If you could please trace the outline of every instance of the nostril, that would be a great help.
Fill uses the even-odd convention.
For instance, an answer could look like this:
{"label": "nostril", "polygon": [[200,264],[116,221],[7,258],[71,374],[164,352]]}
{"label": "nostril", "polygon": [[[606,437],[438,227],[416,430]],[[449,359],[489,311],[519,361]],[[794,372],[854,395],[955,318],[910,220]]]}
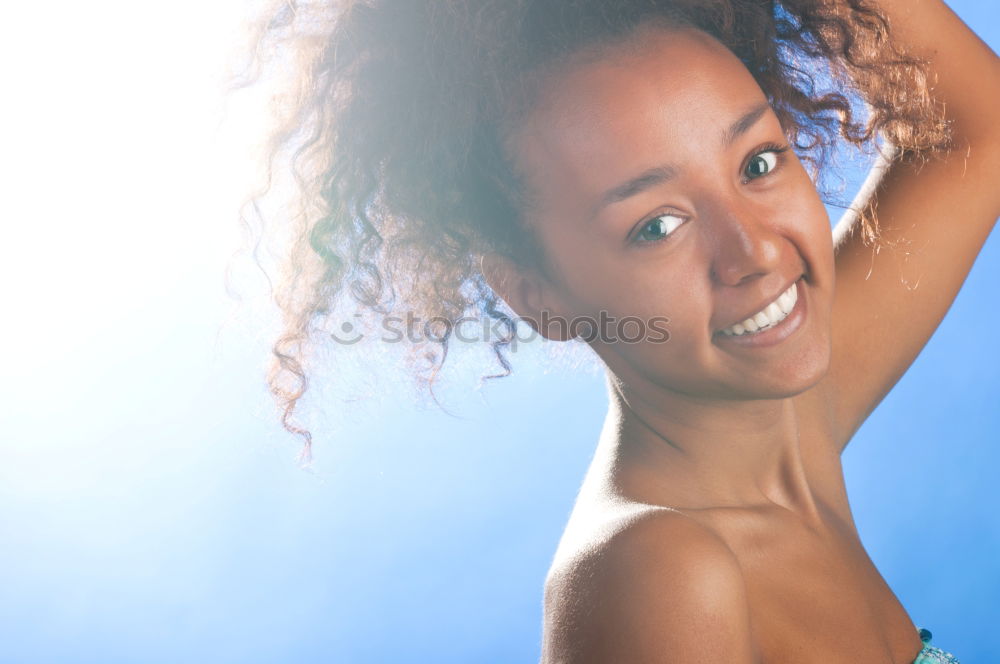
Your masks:
{"label": "nostril", "polygon": [[716,245],[714,254],[710,262],[711,277],[717,282],[732,286],[738,286],[757,277],[769,274],[778,270],[782,262],[782,257],[786,254],[780,242],[769,238],[759,240],[748,239],[738,240],[733,237],[731,242],[723,242]]}
{"label": "nostril", "polygon": [[722,270],[721,273],[714,267],[710,268],[711,278],[715,281],[733,287],[741,286],[745,283],[753,280],[767,274],[768,270],[763,270],[747,272],[736,266],[729,270]]}

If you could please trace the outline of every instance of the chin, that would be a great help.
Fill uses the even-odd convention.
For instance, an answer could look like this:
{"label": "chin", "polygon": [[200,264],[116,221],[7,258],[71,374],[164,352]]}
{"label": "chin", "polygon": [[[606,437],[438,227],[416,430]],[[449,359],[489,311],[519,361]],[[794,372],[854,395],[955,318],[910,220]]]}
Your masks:
{"label": "chin", "polygon": [[760,376],[746,384],[744,391],[747,398],[770,399],[777,399],[797,396],[819,384],[828,373],[830,365],[829,347],[801,356],[788,357],[785,361],[767,371],[766,379]]}

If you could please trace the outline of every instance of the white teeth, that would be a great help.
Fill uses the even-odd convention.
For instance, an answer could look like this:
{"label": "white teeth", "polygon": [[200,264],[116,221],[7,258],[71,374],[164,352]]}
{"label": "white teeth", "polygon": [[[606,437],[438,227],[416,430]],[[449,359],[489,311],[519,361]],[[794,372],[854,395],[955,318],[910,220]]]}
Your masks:
{"label": "white teeth", "polygon": [[781,309],[779,307],[777,302],[773,302],[767,307],[766,312],[767,318],[771,321],[779,321],[784,318],[785,312]]}
{"label": "white teeth", "polygon": [[756,332],[761,329],[771,327],[782,321],[793,309],[797,300],[797,282],[795,282],[773,302],[753,316],[724,330],[723,333],[728,336],[736,336]]}
{"label": "white teeth", "polygon": [[777,303],[781,310],[783,312],[787,314],[791,311],[794,306],[796,297],[787,291],[778,298]]}

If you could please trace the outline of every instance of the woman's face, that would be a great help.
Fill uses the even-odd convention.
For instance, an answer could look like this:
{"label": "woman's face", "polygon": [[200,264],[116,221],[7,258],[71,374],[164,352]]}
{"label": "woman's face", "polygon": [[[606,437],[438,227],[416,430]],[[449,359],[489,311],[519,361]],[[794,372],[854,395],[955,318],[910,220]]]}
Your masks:
{"label": "woman's face", "polygon": [[[786,137],[762,90],[742,63],[719,42],[699,30],[654,28],[637,31],[626,43],[588,61],[565,67],[547,79],[541,96],[508,144],[536,200],[529,218],[558,277],[544,283],[544,305],[550,314],[606,319],[605,329],[616,335],[616,322],[627,316],[644,321],[646,335],[638,344],[601,337],[591,343],[611,370],[626,383],[648,381],[680,393],[721,399],[790,396],[815,384],[827,370],[830,351],[830,315],[834,283],[832,239],[828,217],[809,176],[787,144]],[[764,334],[735,337],[721,331],[761,311],[797,281],[798,303],[786,319]],[[631,340],[643,333],[635,320],[619,329]]]}

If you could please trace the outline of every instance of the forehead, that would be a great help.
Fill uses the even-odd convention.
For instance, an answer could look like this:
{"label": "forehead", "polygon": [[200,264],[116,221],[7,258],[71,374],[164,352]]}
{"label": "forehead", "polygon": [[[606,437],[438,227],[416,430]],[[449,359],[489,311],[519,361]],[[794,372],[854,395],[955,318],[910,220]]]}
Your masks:
{"label": "forehead", "polygon": [[509,141],[517,166],[543,204],[551,195],[593,194],[642,170],[665,163],[682,164],[695,154],[720,149],[722,131],[752,105],[767,99],[745,66],[723,45],[705,33],[692,28],[668,28],[657,26],[638,30],[626,41],[576,65],[571,63],[548,75],[539,97]]}

